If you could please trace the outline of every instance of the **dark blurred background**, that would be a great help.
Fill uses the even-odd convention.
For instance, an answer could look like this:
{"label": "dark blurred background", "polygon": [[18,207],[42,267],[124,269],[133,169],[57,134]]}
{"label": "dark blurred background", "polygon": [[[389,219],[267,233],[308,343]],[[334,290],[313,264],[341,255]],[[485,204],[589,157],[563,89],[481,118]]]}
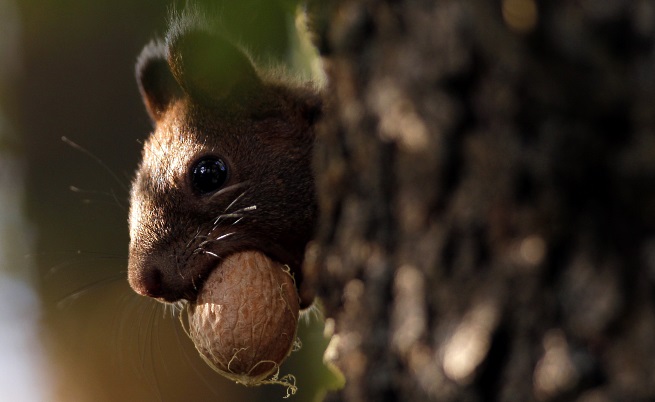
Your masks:
{"label": "dark blurred background", "polygon": [[[0,0],[0,249],[0,379],[0,399],[27,401],[142,401],[279,400],[287,391],[278,385],[247,388],[230,383],[204,365],[175,317],[160,304],[134,294],[126,282],[128,187],[140,155],[140,143],[152,128],[140,100],[132,69],[139,51],[152,37],[164,35],[171,4],[159,1],[70,1]],[[263,59],[297,59],[293,29],[294,1],[245,1],[219,7],[226,26]],[[292,401],[313,401],[321,385],[333,381],[321,361],[325,346],[320,319],[299,325],[303,349],[291,356],[280,374],[293,373],[300,389]],[[61,140],[63,136],[87,150],[91,155]]]}

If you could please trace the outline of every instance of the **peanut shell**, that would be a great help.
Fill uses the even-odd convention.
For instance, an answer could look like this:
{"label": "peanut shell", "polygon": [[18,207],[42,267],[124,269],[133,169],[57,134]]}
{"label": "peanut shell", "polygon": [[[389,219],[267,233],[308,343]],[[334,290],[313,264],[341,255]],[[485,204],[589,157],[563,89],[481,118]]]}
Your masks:
{"label": "peanut shell", "polygon": [[189,334],[201,356],[217,371],[229,378],[246,385],[258,385],[277,372],[280,364],[289,354],[295,341],[299,311],[299,298],[293,280],[286,267],[272,260],[260,252],[248,251],[229,256],[212,272],[206,281],[195,303],[189,306]]}

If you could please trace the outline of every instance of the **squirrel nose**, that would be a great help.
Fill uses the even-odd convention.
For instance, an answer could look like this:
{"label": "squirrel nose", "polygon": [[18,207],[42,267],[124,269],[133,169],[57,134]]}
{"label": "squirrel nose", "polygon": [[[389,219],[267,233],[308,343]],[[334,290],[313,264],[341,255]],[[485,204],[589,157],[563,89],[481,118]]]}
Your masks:
{"label": "squirrel nose", "polygon": [[160,301],[172,303],[182,300],[195,300],[197,294],[196,283],[181,276],[177,271],[173,272],[166,264],[166,262],[155,258],[145,261],[139,258],[130,259],[128,266],[128,280],[130,285],[135,292],[143,296],[151,297]]}
{"label": "squirrel nose", "polygon": [[143,279],[143,285],[144,295],[150,297],[157,298],[162,295],[162,277],[161,272],[158,268],[154,268],[145,275]]}
{"label": "squirrel nose", "polygon": [[158,268],[154,267],[147,270],[141,270],[135,276],[131,272],[128,278],[130,285],[135,292],[141,295],[154,298],[158,298],[162,296],[162,276],[161,272]]}
{"label": "squirrel nose", "polygon": [[[192,264],[180,265],[177,259],[170,258],[166,251],[159,251],[155,248],[145,251],[136,248],[131,250],[128,260],[128,281],[133,290],[138,294],[156,299],[162,302],[172,303],[183,300],[196,301],[198,291],[207,275],[216,265],[215,258],[195,259]],[[187,263],[188,258],[182,262]]]}

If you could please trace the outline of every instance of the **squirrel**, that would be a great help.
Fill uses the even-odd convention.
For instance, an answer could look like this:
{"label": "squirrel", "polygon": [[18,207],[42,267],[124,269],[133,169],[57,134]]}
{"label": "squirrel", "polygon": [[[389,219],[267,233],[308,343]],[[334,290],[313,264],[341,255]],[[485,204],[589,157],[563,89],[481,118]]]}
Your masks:
{"label": "squirrel", "polygon": [[205,281],[222,259],[239,252],[255,250],[288,267],[298,289],[301,309],[309,307],[315,298],[312,292],[302,288],[302,267],[305,249],[314,232],[317,219],[317,207],[312,169],[312,150],[315,139],[315,128],[322,109],[321,91],[313,84],[297,84],[258,70],[249,55],[206,24],[185,17],[173,22],[164,40],[154,40],[145,47],[137,60],[136,71],[139,90],[155,128],[143,145],[142,158],[133,181],[130,196],[128,281],[136,293],[168,303],[194,302]]}

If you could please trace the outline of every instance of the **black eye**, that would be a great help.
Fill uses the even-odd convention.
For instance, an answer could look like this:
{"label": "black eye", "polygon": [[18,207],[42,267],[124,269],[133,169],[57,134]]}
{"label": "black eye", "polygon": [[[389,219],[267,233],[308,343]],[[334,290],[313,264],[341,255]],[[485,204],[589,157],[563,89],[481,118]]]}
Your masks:
{"label": "black eye", "polygon": [[194,188],[197,192],[204,195],[215,191],[222,187],[225,183],[227,178],[227,167],[224,161],[215,157],[206,157],[197,162],[192,168],[191,173],[191,181]]}

